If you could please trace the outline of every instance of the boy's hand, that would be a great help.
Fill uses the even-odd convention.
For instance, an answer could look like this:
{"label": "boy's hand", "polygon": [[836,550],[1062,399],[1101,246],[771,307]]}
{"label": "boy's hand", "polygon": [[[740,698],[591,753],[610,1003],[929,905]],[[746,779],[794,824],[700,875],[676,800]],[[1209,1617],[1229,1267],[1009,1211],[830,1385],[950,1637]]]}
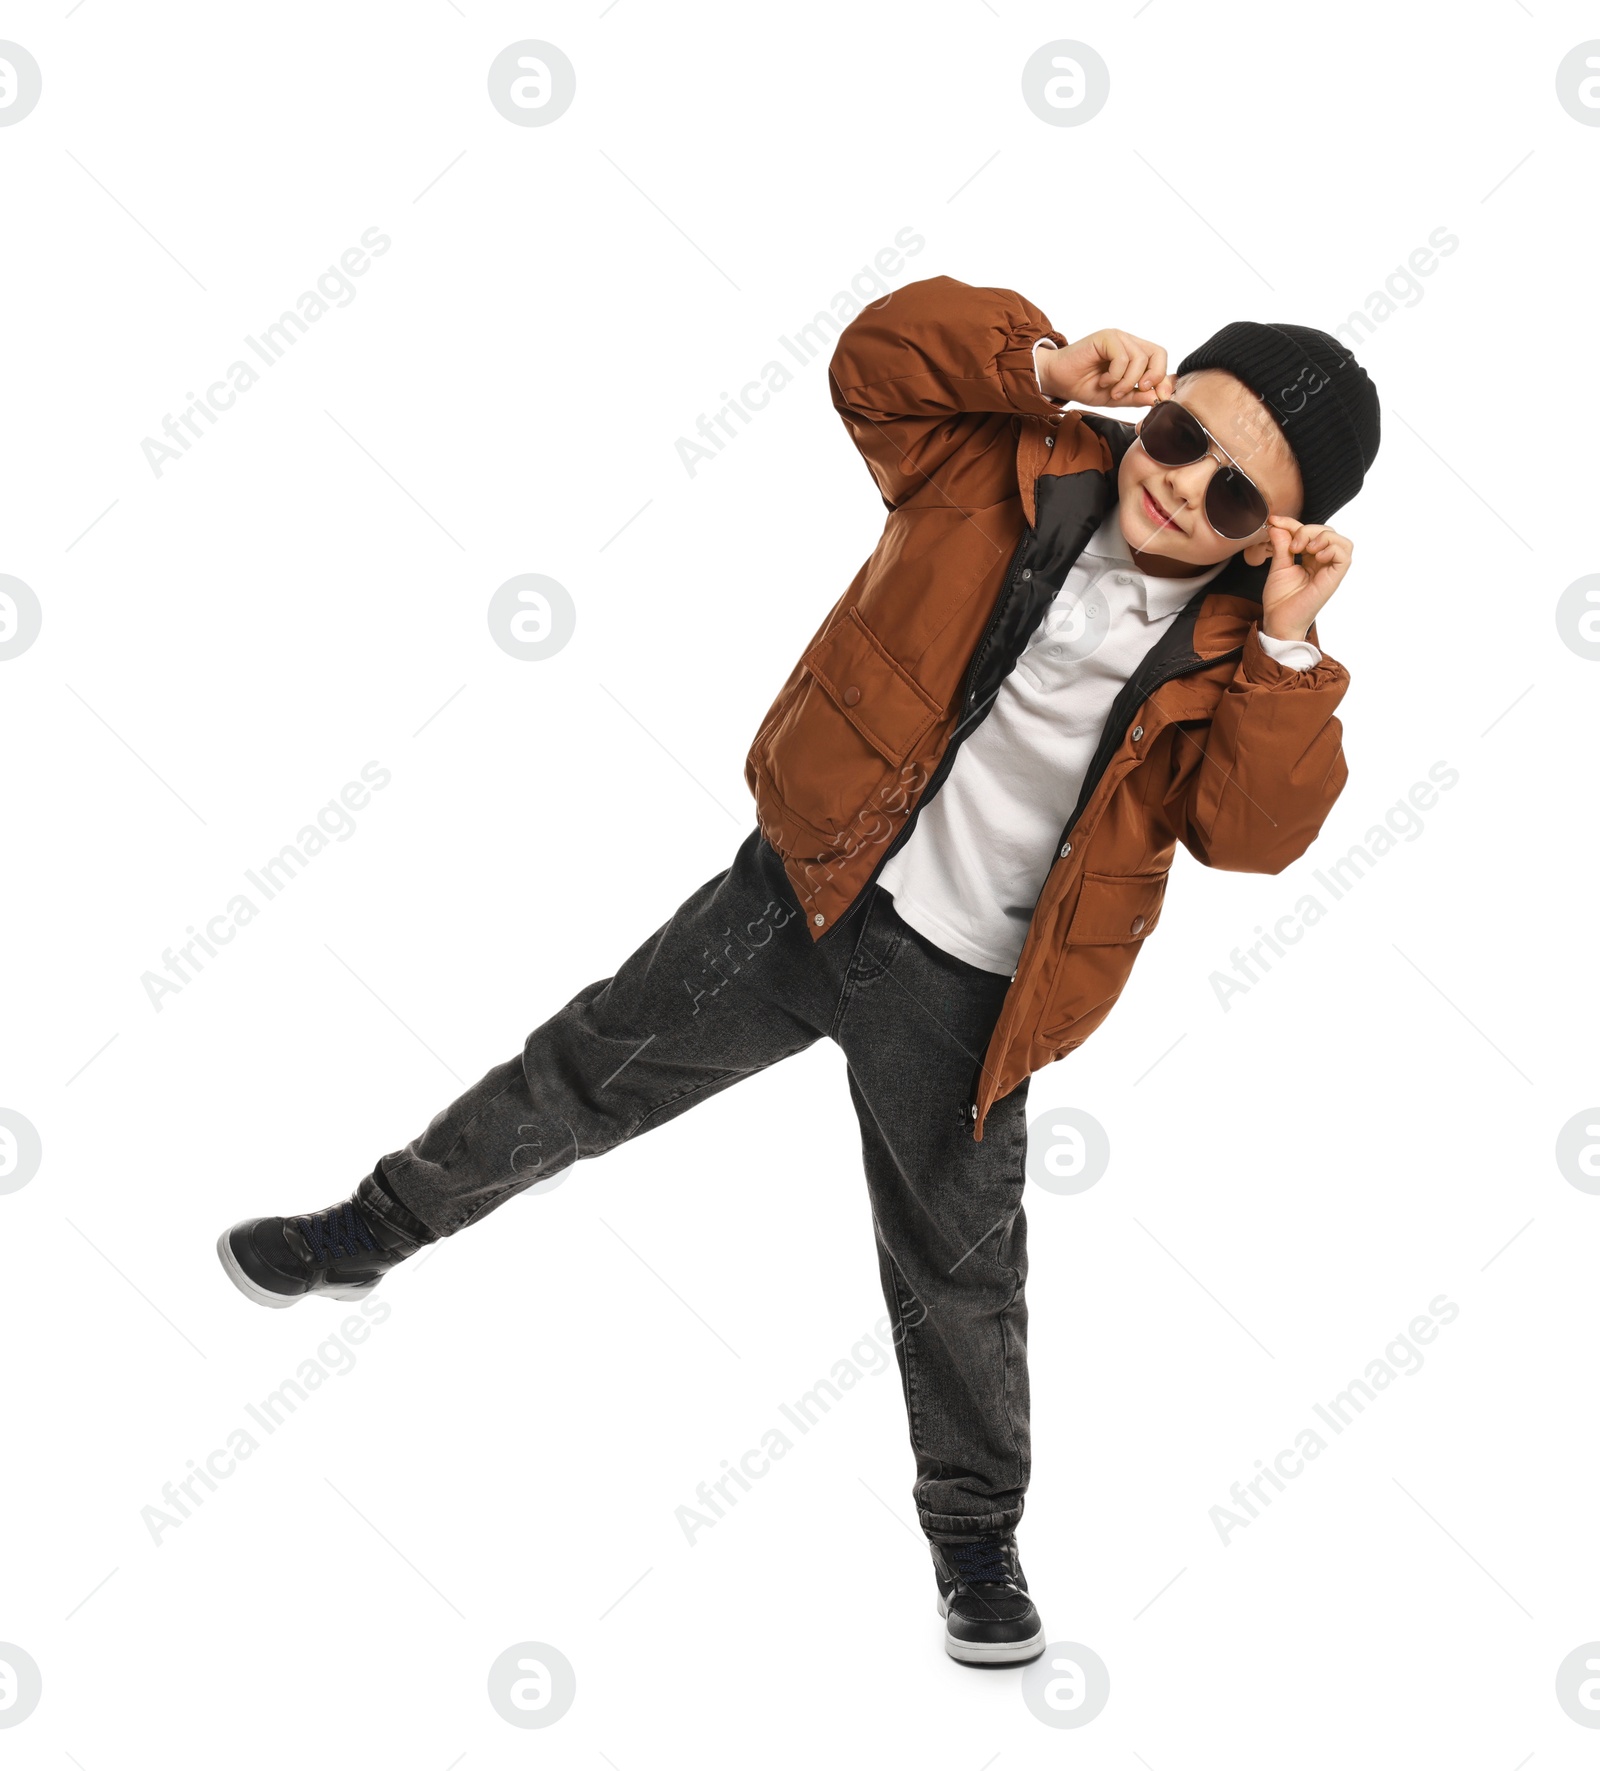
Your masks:
{"label": "boy's hand", "polygon": [[1167,354],[1162,347],[1118,329],[1103,329],[1063,348],[1039,350],[1040,380],[1049,398],[1102,407],[1136,406],[1147,407],[1173,394],[1174,383],[1167,371]]}
{"label": "boy's hand", "polygon": [[[1278,640],[1304,640],[1311,624],[1335,592],[1350,566],[1353,542],[1325,525],[1303,524],[1294,518],[1273,514],[1267,519],[1272,550],[1271,568],[1263,585],[1261,629]],[[1304,563],[1295,563],[1294,554],[1301,554]]]}

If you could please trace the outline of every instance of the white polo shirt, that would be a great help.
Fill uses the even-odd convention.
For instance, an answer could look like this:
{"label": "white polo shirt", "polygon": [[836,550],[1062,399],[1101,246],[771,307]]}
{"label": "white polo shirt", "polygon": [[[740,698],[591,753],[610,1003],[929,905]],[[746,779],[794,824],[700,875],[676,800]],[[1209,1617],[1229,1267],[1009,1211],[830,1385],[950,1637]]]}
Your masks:
{"label": "white polo shirt", "polygon": [[[1015,970],[1039,893],[1055,857],[1061,832],[1073,810],[1116,695],[1190,598],[1229,562],[1180,578],[1146,576],[1133,565],[1114,502],[999,689],[989,713],[963,743],[937,796],[920,812],[911,836],[878,876],[901,918],[942,950],[974,966],[1009,976]],[[1261,646],[1278,662],[1296,670],[1316,666],[1322,653],[1307,641],[1277,641],[1262,633]]]}

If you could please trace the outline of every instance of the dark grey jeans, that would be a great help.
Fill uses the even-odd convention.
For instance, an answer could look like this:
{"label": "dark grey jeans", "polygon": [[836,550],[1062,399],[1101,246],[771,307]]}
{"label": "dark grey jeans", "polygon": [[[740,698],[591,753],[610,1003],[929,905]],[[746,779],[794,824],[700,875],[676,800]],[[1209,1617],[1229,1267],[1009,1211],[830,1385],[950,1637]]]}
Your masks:
{"label": "dark grey jeans", "polygon": [[726,871],[704,884],[608,979],[588,986],[529,1036],[520,1055],[498,1066],[441,1113],[407,1148],[384,1157],[357,1194],[364,1210],[392,1214],[390,1195],[441,1237],[475,1222],[530,1185],[664,1123],[740,1080],[829,1036],[843,1048],[861,1133],[885,1299],[894,1331],[917,1473],[913,1492],[924,1531],[934,1539],[1009,1532],[1021,1517],[1030,1461],[1025,1299],[1025,1083],[990,1110],[982,1143],[972,1140],[968,1110],[982,1056],[1009,982],[937,950],[896,916],[891,896],[874,885],[827,937],[813,943],[774,850],[753,832]]}

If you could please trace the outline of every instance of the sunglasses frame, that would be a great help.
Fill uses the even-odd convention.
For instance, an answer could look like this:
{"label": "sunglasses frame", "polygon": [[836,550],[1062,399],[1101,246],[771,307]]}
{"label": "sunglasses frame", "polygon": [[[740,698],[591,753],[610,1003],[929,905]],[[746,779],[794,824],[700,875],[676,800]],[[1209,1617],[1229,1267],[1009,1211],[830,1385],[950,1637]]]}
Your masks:
{"label": "sunglasses frame", "polygon": [[[1271,507],[1265,494],[1243,467],[1187,406],[1177,399],[1158,399],[1141,420],[1136,439],[1152,461],[1164,467],[1179,467],[1191,465],[1219,451],[1227,466],[1240,475],[1260,501],[1263,509],[1262,521],[1245,536],[1229,536],[1213,519],[1208,508],[1212,489],[1216,482],[1216,473],[1208,479],[1202,501],[1202,511],[1209,526],[1223,539],[1236,542],[1248,542],[1266,529]],[[1181,462],[1163,462],[1145,447],[1143,433],[1145,420],[1163,405],[1175,406],[1199,429],[1206,442],[1205,451]]]}

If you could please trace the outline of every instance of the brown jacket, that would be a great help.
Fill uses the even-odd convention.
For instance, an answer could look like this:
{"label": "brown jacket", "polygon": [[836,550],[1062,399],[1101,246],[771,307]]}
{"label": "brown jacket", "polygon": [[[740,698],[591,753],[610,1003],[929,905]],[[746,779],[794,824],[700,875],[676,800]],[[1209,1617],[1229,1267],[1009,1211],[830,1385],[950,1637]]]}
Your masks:
{"label": "brown jacket", "polygon": [[[1039,337],[1068,342],[1020,295],[938,277],[910,285],[864,312],[843,331],[829,369],[833,402],[874,477],[889,513],[880,541],[806,649],[761,724],[745,765],[762,833],[781,856],[814,938],[824,938],[845,916],[942,781],[962,740],[977,725],[1115,493],[1116,467],[1132,428],[1052,404],[1037,389],[1031,351]],[[1037,904],[1009,992],[974,1083],[969,1112],[978,1138],[989,1106],[1041,1066],[1079,1047],[1109,1014],[1158,918],[1177,842],[1212,867],[1274,874],[1299,857],[1315,837],[1347,778],[1336,711],[1349,678],[1331,658],[1302,673],[1277,665],[1258,644],[1259,595],[1267,571],[1235,557],[1175,619],[1119,694]]]}

